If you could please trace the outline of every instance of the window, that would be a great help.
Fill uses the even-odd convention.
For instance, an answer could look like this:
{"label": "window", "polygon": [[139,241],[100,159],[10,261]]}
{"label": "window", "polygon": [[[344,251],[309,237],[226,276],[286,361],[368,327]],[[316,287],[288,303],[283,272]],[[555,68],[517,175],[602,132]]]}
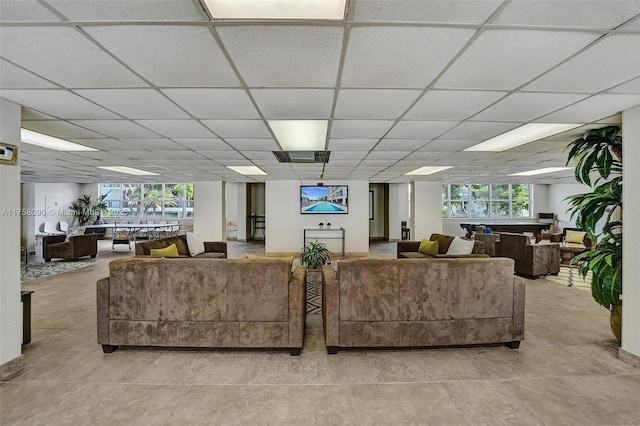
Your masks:
{"label": "window", "polygon": [[531,187],[527,184],[445,184],[442,188],[442,218],[521,218],[530,217],[531,193]]}
{"label": "window", "polygon": [[150,220],[159,219],[193,218],[193,183],[168,184],[100,184],[100,195],[106,194],[105,201],[109,209],[105,216],[114,217],[130,217]]}

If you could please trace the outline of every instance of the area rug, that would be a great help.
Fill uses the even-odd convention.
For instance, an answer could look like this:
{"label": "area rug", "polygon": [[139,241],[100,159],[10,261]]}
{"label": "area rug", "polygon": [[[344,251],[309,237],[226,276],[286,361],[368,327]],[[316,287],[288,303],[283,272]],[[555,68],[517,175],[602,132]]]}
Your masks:
{"label": "area rug", "polygon": [[91,262],[75,261],[77,262],[55,262],[45,263],[29,264],[26,268],[22,265],[21,272],[21,281],[23,282],[33,280],[38,278],[50,276],[89,266],[95,264]]}
{"label": "area rug", "polygon": [[556,276],[550,275],[545,278],[548,280],[554,282],[554,283],[571,287],[584,291],[591,291],[592,274],[590,270],[584,279],[580,274],[578,268],[562,266],[561,265],[559,274]]}

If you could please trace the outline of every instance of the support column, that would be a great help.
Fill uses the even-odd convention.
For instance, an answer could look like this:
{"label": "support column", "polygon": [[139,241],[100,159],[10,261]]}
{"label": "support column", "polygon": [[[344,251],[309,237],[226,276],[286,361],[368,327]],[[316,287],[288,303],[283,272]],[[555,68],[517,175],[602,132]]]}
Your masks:
{"label": "support column", "polygon": [[0,340],[0,378],[5,378],[23,368],[21,350],[21,335],[20,265],[21,217],[19,213],[21,208],[20,167],[19,163],[20,155],[20,137],[21,113],[19,105],[0,99],[0,141],[14,145],[18,147],[18,164],[14,165],[0,164]]}
{"label": "support column", "polygon": [[223,241],[226,230],[226,225],[225,186],[225,182],[219,181],[212,181],[210,182],[194,182],[194,218],[193,222],[194,232],[203,236],[205,241]]}
{"label": "support column", "polygon": [[[397,241],[401,240],[401,221],[408,221],[408,184],[404,183],[400,184],[389,184],[389,241]],[[406,227],[411,227],[408,223]]]}
{"label": "support column", "polygon": [[640,180],[640,106],[622,112],[623,158],[623,174],[624,178],[623,195],[623,212],[622,216],[624,237],[623,252],[623,303],[622,326],[622,341],[619,353],[622,359],[640,368],[640,306],[638,302],[640,298],[640,264],[637,260],[637,249],[634,244],[635,236],[640,235],[640,197],[638,197],[635,183]]}
{"label": "support column", "polygon": [[432,233],[442,233],[442,183],[439,181],[412,181],[411,226],[412,240],[420,240],[423,238],[429,238]]}

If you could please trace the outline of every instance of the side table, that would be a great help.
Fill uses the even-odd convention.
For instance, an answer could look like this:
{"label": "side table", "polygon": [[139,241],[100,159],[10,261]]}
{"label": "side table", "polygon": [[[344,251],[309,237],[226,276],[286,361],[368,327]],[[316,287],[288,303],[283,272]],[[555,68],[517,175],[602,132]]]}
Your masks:
{"label": "side table", "polygon": [[23,345],[27,344],[31,342],[31,295],[35,291],[21,291],[21,301],[23,304],[23,312],[22,343]]}

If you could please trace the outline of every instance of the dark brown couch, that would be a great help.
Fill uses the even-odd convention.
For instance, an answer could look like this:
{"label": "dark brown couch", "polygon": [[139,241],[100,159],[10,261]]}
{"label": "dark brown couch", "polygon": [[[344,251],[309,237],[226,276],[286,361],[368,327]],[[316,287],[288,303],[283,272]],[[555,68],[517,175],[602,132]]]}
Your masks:
{"label": "dark brown couch", "polygon": [[495,255],[498,257],[506,257],[515,260],[515,273],[534,279],[540,276],[549,274],[558,275],[560,268],[560,246],[558,243],[538,244],[531,244],[530,238],[526,235],[514,233],[498,233],[499,241],[495,243]]}
{"label": "dark brown couch", "polygon": [[524,335],[525,284],[523,279],[513,274],[514,260],[503,258],[434,258],[430,259],[351,259],[338,261],[337,275],[330,266],[323,268],[323,322],[328,353],[336,353],[340,347],[407,347],[503,343],[512,348],[517,348]]}
{"label": "dark brown couch", "polygon": [[229,348],[286,348],[294,355],[298,355],[303,345],[306,313],[306,269],[299,266],[292,275],[290,262],[277,259],[256,260],[236,259],[132,257],[110,261],[110,276],[97,281],[97,320],[98,342],[106,353],[113,352],[119,345],[132,346]]}
{"label": "dark brown couch", "polygon": [[[191,254],[188,248],[186,236],[184,235],[177,235],[179,236],[174,236],[135,243],[135,255],[150,255],[150,250],[165,248],[172,244],[176,244],[180,256],[190,257]],[[227,242],[204,242],[205,252],[194,257],[217,257],[215,253],[222,253],[224,258],[227,258]]]}
{"label": "dark brown couch", "polygon": [[[454,237],[442,234],[435,233],[430,236],[430,241],[439,241],[439,253],[435,257],[440,258],[442,257],[455,258],[466,257],[464,258],[484,257],[488,257],[485,253],[485,244],[479,241],[475,241],[472,253],[467,255],[448,255],[446,254]],[[396,259],[419,258],[433,258],[434,256],[423,254],[418,251],[421,241],[399,241],[397,244]]]}
{"label": "dark brown couch", "polygon": [[97,244],[98,234],[88,234],[84,235],[78,235],[70,236],[67,242],[65,235],[58,235],[44,236],[42,240],[43,248],[43,257],[46,262],[50,262],[52,258],[63,258],[67,260],[76,260],[81,257],[88,256],[95,258],[97,254]]}

